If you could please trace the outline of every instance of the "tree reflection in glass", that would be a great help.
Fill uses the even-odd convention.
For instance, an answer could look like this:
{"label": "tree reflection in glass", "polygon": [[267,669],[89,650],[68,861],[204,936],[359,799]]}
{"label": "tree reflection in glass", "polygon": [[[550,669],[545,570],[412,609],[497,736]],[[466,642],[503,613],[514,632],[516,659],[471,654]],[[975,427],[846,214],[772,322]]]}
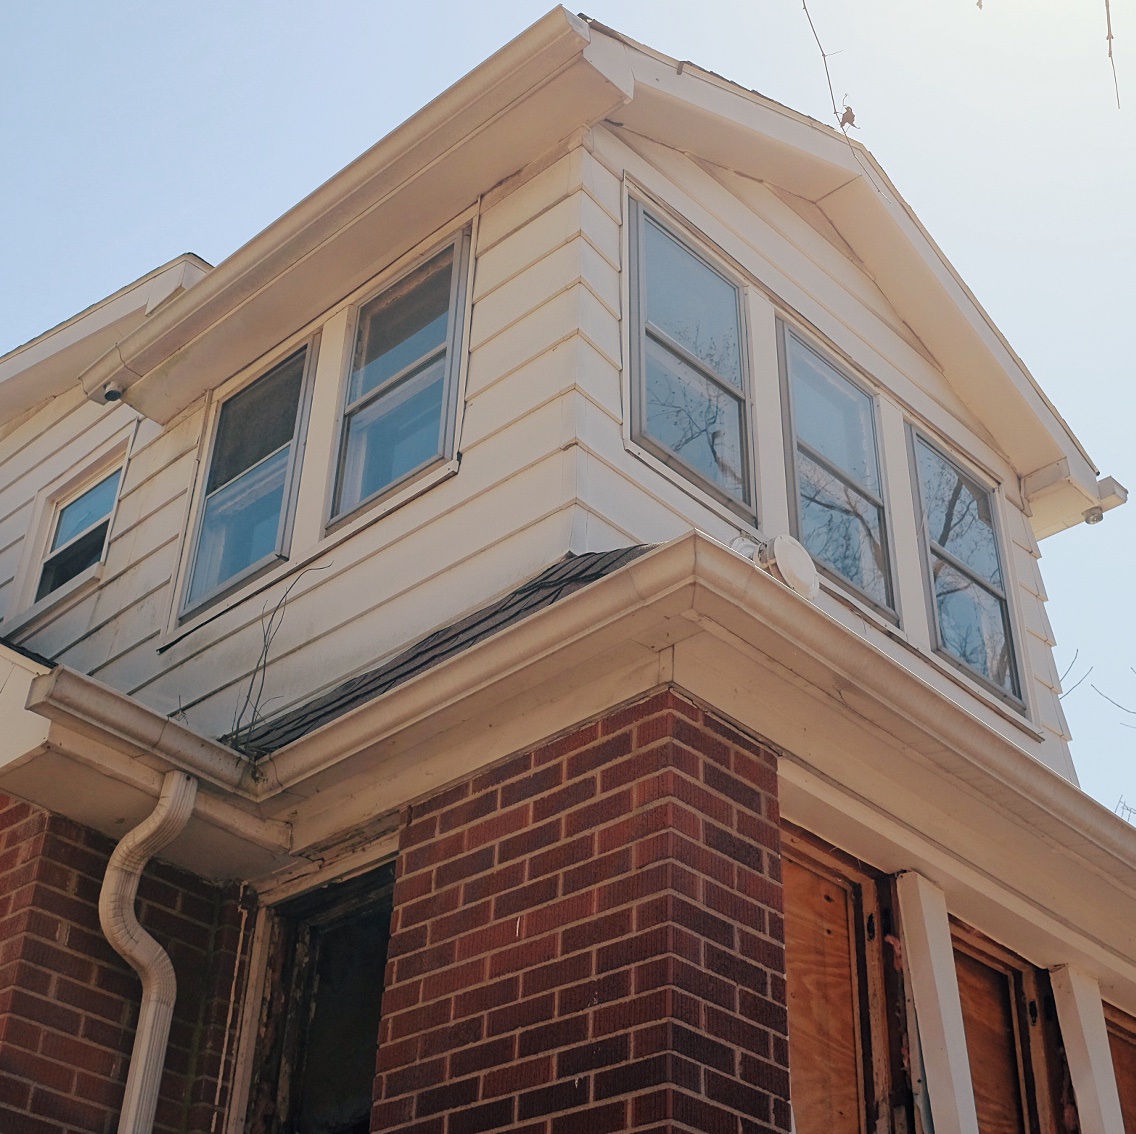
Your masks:
{"label": "tree reflection in glass", "polygon": [[751,500],[747,473],[744,374],[741,352],[740,294],[738,288],[651,219],[643,215],[641,229],[643,266],[638,281],[642,331],[643,398],[640,425],[644,437],[723,493],[742,504]]}
{"label": "tree reflection in glass", "polygon": [[1006,693],[1019,698],[1020,690],[1013,659],[1007,602],[997,544],[990,493],[922,439],[916,439],[916,456],[933,584],[940,645],[948,653]]}
{"label": "tree reflection in glass", "polygon": [[799,537],[815,559],[852,584],[877,606],[892,607],[885,524],[871,398],[790,331],[785,332],[795,438],[799,509]]}

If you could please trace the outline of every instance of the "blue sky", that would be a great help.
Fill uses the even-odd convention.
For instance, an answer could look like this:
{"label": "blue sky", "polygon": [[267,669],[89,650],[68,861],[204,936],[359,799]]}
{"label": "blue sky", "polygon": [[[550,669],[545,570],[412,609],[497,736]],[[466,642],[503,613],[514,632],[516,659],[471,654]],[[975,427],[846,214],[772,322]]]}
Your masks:
{"label": "blue sky", "polygon": [[[198,0],[193,4],[49,2],[6,6],[0,21],[6,52],[0,79],[0,295],[0,354],[24,342],[180,252],[193,251],[215,264],[547,10],[548,1],[504,0],[485,6],[437,0],[428,7],[367,0]],[[1136,490],[1136,384],[1127,341],[1136,304],[1131,265],[1136,261],[1136,16],[1130,6],[1112,5],[1122,106],[1118,111],[1106,55],[1104,0],[970,0],[808,1],[829,60],[836,96],[856,109],[858,132],[1105,472]],[[1067,685],[1093,670],[1065,700],[1083,786],[1109,807],[1136,795],[1136,717],[1107,702],[1092,686],[1136,711],[1136,604],[1127,592],[1136,559],[1136,501],[1091,529],[1083,527],[1045,541],[1043,565],[1061,669],[1075,661]],[[824,68],[799,0],[649,0],[598,0],[588,14],[669,54],[694,61],[819,119],[832,119]]]}

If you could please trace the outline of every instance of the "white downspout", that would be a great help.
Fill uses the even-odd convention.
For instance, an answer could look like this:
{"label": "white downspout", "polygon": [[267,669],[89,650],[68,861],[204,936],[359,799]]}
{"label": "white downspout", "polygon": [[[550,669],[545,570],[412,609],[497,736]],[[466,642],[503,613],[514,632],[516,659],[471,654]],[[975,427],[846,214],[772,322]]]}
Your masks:
{"label": "white downspout", "polygon": [[134,908],[140,876],[151,857],[183,831],[191,815],[197,791],[197,779],[179,770],[166,773],[158,803],[151,815],[121,839],[110,858],[99,898],[100,924],[109,943],[138,972],[142,983],[142,1000],[117,1134],[151,1134],[176,992],[176,978],[169,956],[138,922]]}

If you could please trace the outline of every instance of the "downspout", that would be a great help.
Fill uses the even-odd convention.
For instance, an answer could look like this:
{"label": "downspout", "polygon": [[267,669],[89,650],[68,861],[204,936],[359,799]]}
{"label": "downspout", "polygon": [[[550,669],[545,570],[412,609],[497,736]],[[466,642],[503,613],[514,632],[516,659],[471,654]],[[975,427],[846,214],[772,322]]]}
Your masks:
{"label": "downspout", "polygon": [[158,803],[151,815],[121,839],[110,858],[99,897],[100,924],[109,943],[141,976],[142,999],[117,1134],[151,1134],[176,992],[176,978],[169,956],[138,922],[134,906],[141,874],[151,857],[183,831],[191,815],[197,791],[197,779],[179,770],[166,773]]}

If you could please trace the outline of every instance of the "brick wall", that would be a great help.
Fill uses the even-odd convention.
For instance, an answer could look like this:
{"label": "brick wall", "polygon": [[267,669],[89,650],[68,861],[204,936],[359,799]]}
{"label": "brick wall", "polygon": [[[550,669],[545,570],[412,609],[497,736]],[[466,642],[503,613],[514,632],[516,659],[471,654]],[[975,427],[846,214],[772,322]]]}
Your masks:
{"label": "brick wall", "polygon": [[598,1134],[629,1129],[734,1134],[789,1130],[785,990],[775,756],[671,690],[625,708],[412,807],[403,817],[372,1130],[422,1134],[462,1134],[506,1129],[535,1134]]}
{"label": "brick wall", "polygon": [[[112,843],[96,832],[0,795],[0,1130],[5,1134],[101,1134],[116,1130],[140,996],[140,980],[102,937],[96,903]],[[178,981],[178,995],[154,1129],[166,1134],[212,1130],[242,917],[236,890],[217,886],[159,863],[151,863],[141,881],[137,910],[142,923],[171,955]],[[233,1044],[230,1038],[223,1081],[227,1084]]]}

